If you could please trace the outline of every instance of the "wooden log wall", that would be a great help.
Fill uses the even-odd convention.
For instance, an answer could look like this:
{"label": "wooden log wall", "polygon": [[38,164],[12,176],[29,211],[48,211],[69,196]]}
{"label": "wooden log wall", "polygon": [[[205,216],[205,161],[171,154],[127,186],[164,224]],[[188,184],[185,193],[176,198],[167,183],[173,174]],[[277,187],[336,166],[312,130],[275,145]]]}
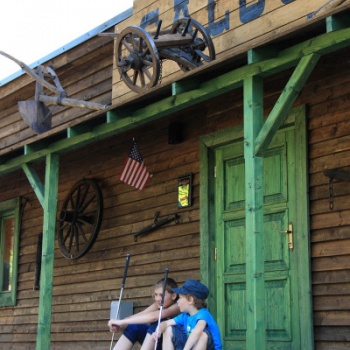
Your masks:
{"label": "wooden log wall", "polygon": [[301,99],[309,103],[309,161],[310,183],[310,206],[312,269],[314,312],[315,338],[317,349],[344,349],[349,347],[350,339],[350,275],[349,271],[350,253],[350,181],[333,180],[333,209],[330,208],[330,201],[329,178],[324,175],[324,170],[338,169],[350,172],[350,144],[349,140],[350,130],[350,88],[349,49],[334,56],[324,57],[317,76],[303,93]]}
{"label": "wooden log wall", "polygon": [[[199,143],[198,136],[242,123],[242,90],[237,90],[191,109],[110,139],[62,156],[60,162],[59,207],[71,187],[84,176],[98,179],[102,189],[105,207],[102,228],[92,249],[83,257],[75,261],[64,259],[56,244],[54,277],[51,349],[107,349],[111,338],[107,328],[111,300],[118,300],[126,253],[132,254],[123,300],[134,301],[135,313],[150,304],[153,283],[162,277],[165,267],[169,267],[171,276],[181,283],[188,278],[199,278]],[[322,59],[296,103],[308,105],[309,133],[310,211],[315,350],[346,349],[350,342],[350,309],[349,305],[350,285],[349,263],[350,251],[349,218],[350,182],[334,181],[334,209],[329,208],[328,178],[324,174],[324,170],[337,168],[350,169],[350,123],[350,72],[348,61],[350,49]],[[0,348],[35,349],[39,292],[33,289],[35,273],[35,259],[38,236],[42,229],[42,210],[24,174],[19,172],[1,178],[2,200],[20,196],[26,197],[29,201],[24,211],[20,244],[18,299],[16,307],[2,308],[0,315]],[[137,141],[146,164],[153,176],[149,185],[143,192],[119,182],[118,177],[134,136]],[[176,189],[178,175],[194,172],[194,186],[193,207],[178,209]],[[158,209],[161,217],[176,213],[180,215],[179,224],[171,223],[134,241],[133,234],[153,222],[154,214]],[[266,81],[265,88],[266,113],[271,109],[289,76],[286,72]],[[168,145],[168,124],[173,121],[183,122],[185,141],[176,145]],[[44,165],[39,164],[36,169],[40,175],[44,175]]]}
{"label": "wooden log wall", "polygon": [[[123,300],[134,301],[135,313],[151,303],[152,284],[162,277],[165,266],[170,268],[170,275],[180,283],[189,278],[199,278],[199,141],[199,136],[242,123],[242,90],[237,90],[190,109],[109,139],[62,156],[60,160],[59,209],[70,188],[83,177],[99,179],[104,199],[104,217],[100,233],[93,247],[83,258],[73,261],[63,258],[56,243],[55,257],[51,348],[56,350],[65,349],[107,349],[111,338],[107,328],[110,302],[118,298],[126,253],[132,254]],[[329,178],[324,175],[324,170],[337,168],[350,171],[350,70],[349,65],[350,49],[322,58],[296,102],[308,105],[309,145],[309,180],[312,270],[315,350],[348,349],[350,341],[350,276],[349,269],[350,247],[350,182],[335,180],[333,186],[333,210],[329,206]],[[1,201],[21,196],[30,200],[24,209],[20,243],[18,298],[16,307],[0,308],[0,349],[35,350],[39,292],[34,290],[35,262],[38,235],[42,232],[42,209],[23,172],[19,171],[0,178]],[[153,176],[148,188],[141,192],[120,182],[118,177],[134,136],[137,141],[146,164]],[[194,194],[193,207],[177,209],[176,177],[188,172],[194,172]],[[289,71],[265,81],[265,100],[266,114],[271,109],[288,78]],[[133,234],[153,222],[154,214],[158,209],[161,217],[176,213],[180,215],[179,224],[171,223],[133,242]],[[185,141],[176,145],[168,145],[168,124],[173,121],[183,122]],[[8,109],[1,109],[1,121],[16,114],[10,104]],[[36,164],[37,173],[43,178],[45,164]],[[6,145],[15,145],[14,135],[4,141]],[[66,110],[67,121],[74,111]],[[111,69],[110,61],[101,72]],[[21,94],[21,87],[16,95]]]}

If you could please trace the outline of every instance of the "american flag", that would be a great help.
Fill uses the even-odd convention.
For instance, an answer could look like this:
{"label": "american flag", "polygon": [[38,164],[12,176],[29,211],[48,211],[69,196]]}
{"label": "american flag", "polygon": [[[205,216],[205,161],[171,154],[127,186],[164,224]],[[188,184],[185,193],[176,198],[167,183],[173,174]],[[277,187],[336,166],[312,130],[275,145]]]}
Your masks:
{"label": "american flag", "polygon": [[135,141],[134,141],[130,152],[125,162],[121,173],[119,179],[127,184],[132,186],[142,191],[146,186],[151,177],[145,165],[144,164],[143,159],[140,153],[137,145]]}

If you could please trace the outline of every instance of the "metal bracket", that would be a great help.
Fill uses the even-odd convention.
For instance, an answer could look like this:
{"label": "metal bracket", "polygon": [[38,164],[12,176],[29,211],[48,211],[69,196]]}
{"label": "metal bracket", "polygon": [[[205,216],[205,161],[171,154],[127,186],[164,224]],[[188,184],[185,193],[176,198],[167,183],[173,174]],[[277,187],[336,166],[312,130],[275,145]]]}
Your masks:
{"label": "metal bracket", "polygon": [[324,175],[328,177],[329,177],[329,206],[330,210],[334,210],[334,200],[333,193],[334,195],[333,183],[334,179],[340,180],[343,181],[350,181],[350,172],[348,171],[336,169],[330,169],[325,171],[324,170]]}

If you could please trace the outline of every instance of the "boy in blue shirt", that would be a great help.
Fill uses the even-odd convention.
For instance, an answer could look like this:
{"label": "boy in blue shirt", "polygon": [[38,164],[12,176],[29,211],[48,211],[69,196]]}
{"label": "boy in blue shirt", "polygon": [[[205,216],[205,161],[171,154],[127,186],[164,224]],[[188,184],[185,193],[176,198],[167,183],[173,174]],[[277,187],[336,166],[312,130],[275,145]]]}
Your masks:
{"label": "boy in blue shirt", "polygon": [[[181,288],[173,288],[173,292],[179,294],[178,304],[181,314],[172,319],[160,323],[158,333],[159,338],[163,333],[163,349],[170,350],[204,350],[221,350],[222,346],[219,329],[213,317],[207,309],[205,301],[209,294],[208,288],[203,284],[194,280],[187,280]],[[157,336],[157,332],[153,332],[154,340]]]}

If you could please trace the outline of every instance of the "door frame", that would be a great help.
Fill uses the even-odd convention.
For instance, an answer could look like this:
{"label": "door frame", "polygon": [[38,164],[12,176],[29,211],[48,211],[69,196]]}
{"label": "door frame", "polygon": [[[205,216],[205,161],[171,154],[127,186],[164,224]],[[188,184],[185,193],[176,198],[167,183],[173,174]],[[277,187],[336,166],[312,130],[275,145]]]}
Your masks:
{"label": "door frame", "polygon": [[[297,255],[308,256],[309,265],[307,269],[298,258],[297,273],[302,283],[298,283],[299,303],[299,324],[301,337],[300,342],[302,349],[314,349],[313,322],[312,294],[311,283],[311,262],[309,212],[308,156],[307,147],[307,125],[306,106],[302,105],[291,109],[281,128],[294,124],[295,130],[295,145],[299,145],[295,149],[295,175],[298,180],[298,193],[305,193],[303,197],[298,196],[298,204],[296,208],[296,216],[298,220],[294,223],[295,231],[300,234],[294,236],[295,247],[299,247],[296,251]],[[209,286],[210,292],[208,303],[210,309],[215,317],[217,313],[216,302],[217,297],[216,284],[215,241],[215,235],[210,233],[215,231],[214,182],[214,150],[218,147],[239,140],[243,140],[243,125],[239,125],[200,137],[200,273],[201,281]],[[298,244],[306,240],[308,244]]]}

